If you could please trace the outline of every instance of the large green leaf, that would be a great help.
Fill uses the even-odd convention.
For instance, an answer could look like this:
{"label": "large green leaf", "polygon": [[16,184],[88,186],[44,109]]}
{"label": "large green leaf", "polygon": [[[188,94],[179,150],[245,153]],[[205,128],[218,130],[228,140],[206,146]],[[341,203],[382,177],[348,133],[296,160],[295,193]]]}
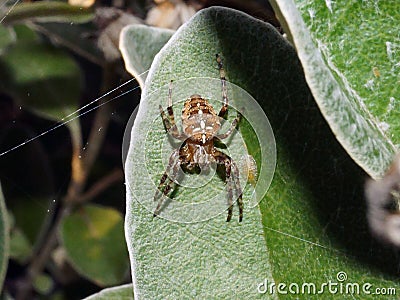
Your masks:
{"label": "large green leaf", "polygon": [[134,299],[133,294],[133,285],[131,284],[127,284],[119,286],[103,289],[103,290],[84,299],[87,300],[107,300],[111,299],[120,300],[132,300]]}
{"label": "large green leaf", "polygon": [[114,209],[92,205],[86,205],[64,219],[60,229],[62,243],[65,248],[68,259],[77,271],[84,276],[102,286],[121,283],[126,274],[128,267],[128,258],[123,233],[123,220],[121,214]]}
{"label": "large green leaf", "polygon": [[167,29],[158,28],[142,25],[135,24],[127,26],[121,31],[120,46],[121,52],[124,58],[130,58],[125,60],[126,69],[134,76],[142,87],[146,78],[146,77],[143,73],[150,68],[153,58],[170,38],[174,31]]}
{"label": "large green leaf", "polygon": [[2,190],[0,184],[0,290],[2,290],[3,284],[7,269],[9,256],[9,230],[8,215]]}
{"label": "large green leaf", "polygon": [[[399,107],[398,93],[399,89],[399,77],[400,37],[395,29],[400,21],[400,2],[396,1],[377,2],[372,0],[362,1],[289,1],[275,0],[271,2],[281,16],[285,30],[291,37],[303,66],[307,82],[323,114],[337,138],[352,158],[370,175],[375,178],[382,176],[388,167],[400,142]],[[294,3],[296,2],[301,12],[299,13]]]}
{"label": "large green leaf", "polygon": [[[200,12],[174,35],[156,57],[149,72],[137,118],[134,125],[126,166],[127,192],[127,210],[125,228],[131,260],[135,295],[138,299],[189,298],[242,298],[251,299],[269,296],[258,294],[257,287],[263,289],[265,283],[277,282],[287,284],[314,283],[318,286],[329,281],[339,283],[338,275],[348,274],[347,282],[360,284],[369,283],[374,287],[400,287],[390,276],[397,273],[393,253],[376,245],[367,231],[362,187],[365,175],[341,147],[322,116],[308,89],[300,63],[293,48],[270,26],[233,10],[218,8],[212,8]],[[190,77],[219,77],[214,60],[215,53],[220,53],[224,58],[228,80],[242,87],[257,99],[271,122],[277,144],[277,170],[268,194],[255,209],[246,208],[243,224],[233,221],[226,223],[222,215],[204,222],[189,224],[178,223],[159,218],[152,218],[152,212],[141,204],[144,191],[155,190],[153,182],[148,182],[146,167],[156,168],[160,163],[158,159],[151,160],[159,149],[159,144],[145,143],[148,138],[165,140],[160,119],[154,112],[160,104],[166,106],[166,91],[157,98],[152,93],[164,86],[172,79],[176,81]],[[194,188],[189,196],[195,199],[208,197]],[[139,161],[144,150],[148,155],[149,161]],[[157,130],[148,126],[159,121]],[[325,289],[326,298],[332,295]],[[341,293],[341,297],[354,297]],[[159,177],[152,179],[156,185]]]}

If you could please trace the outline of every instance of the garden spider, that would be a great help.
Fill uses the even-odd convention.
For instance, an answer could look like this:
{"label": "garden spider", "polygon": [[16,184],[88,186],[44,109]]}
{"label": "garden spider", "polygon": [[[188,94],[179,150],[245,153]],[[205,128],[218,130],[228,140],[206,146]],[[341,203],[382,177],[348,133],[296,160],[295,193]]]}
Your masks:
{"label": "garden spider", "polygon": [[168,165],[161,179],[154,197],[154,201],[159,200],[153,216],[158,216],[163,202],[163,197],[168,195],[175,185],[175,181],[180,167],[186,172],[190,172],[199,169],[207,168],[213,163],[225,166],[225,180],[227,192],[228,204],[228,210],[227,223],[231,220],[233,209],[233,192],[235,192],[239,209],[239,222],[241,222],[243,217],[243,210],[242,191],[239,180],[239,172],[238,168],[231,158],[231,157],[215,148],[214,142],[222,140],[230,136],[234,131],[240,120],[241,116],[239,112],[226,133],[220,134],[218,132],[221,126],[220,118],[224,118],[228,110],[228,101],[225,73],[220,56],[217,53],[216,58],[219,70],[222,89],[222,93],[223,103],[222,107],[217,115],[212,105],[204,98],[197,94],[193,94],[185,101],[182,113],[182,132],[179,132],[175,122],[172,106],[172,81],[170,82],[167,108],[168,116],[164,111],[161,105],[159,107],[161,116],[167,133],[171,134],[173,138],[183,141],[180,147],[174,150],[170,156]]}

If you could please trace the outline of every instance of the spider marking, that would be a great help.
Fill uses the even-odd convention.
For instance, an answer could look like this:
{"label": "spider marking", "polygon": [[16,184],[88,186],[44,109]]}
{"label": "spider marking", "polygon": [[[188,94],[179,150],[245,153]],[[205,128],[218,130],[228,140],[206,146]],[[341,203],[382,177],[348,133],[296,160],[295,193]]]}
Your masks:
{"label": "spider marking", "polygon": [[228,137],[233,133],[241,118],[239,111],[226,133],[219,134],[219,130],[221,127],[220,118],[224,118],[228,112],[229,100],[227,95],[226,78],[221,58],[217,53],[216,58],[219,70],[221,83],[223,105],[217,115],[213,107],[208,100],[197,94],[193,94],[185,101],[182,113],[182,129],[180,132],[176,124],[172,107],[172,80],[169,86],[167,114],[164,111],[161,105],[159,107],[165,130],[176,139],[183,141],[180,147],[174,150],[170,156],[168,164],[162,176],[153,200],[158,202],[153,216],[158,216],[163,202],[163,197],[168,195],[174,188],[176,184],[175,182],[180,166],[186,173],[197,169],[206,169],[213,163],[225,166],[225,181],[227,193],[228,207],[228,212],[227,221],[231,221],[233,210],[233,193],[237,194],[237,202],[239,209],[239,223],[243,218],[243,210],[242,191],[239,180],[239,170],[237,166],[230,156],[220,151],[214,146],[214,142],[222,140]]}

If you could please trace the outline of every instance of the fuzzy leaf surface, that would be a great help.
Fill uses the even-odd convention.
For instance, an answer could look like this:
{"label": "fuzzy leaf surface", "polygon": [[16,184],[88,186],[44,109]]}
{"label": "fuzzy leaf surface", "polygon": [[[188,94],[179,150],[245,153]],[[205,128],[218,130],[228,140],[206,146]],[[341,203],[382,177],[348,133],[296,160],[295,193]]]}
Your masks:
{"label": "fuzzy leaf surface", "polygon": [[353,159],[373,178],[379,178],[384,174],[399,148],[400,135],[399,118],[400,106],[398,97],[399,85],[399,77],[400,37],[394,29],[400,21],[400,2],[352,1],[342,2],[318,1],[285,1],[277,0],[272,3],[283,21],[283,25],[293,41],[303,66],[307,82],[320,109],[336,137]]}
{"label": "fuzzy leaf surface", "polygon": [[154,58],[154,57],[171,37],[174,31],[166,29],[157,28],[144,25],[138,25],[136,24],[125,27],[121,32],[120,45],[120,49],[125,61],[126,68],[136,79],[142,87],[147,76],[141,73],[148,71]]}

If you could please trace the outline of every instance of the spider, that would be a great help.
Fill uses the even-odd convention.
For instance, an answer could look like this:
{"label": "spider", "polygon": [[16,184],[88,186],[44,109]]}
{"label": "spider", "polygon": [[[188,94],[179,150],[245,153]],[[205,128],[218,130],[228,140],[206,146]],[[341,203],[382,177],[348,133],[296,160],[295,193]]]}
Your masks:
{"label": "spider", "polygon": [[184,172],[190,172],[200,168],[207,170],[212,163],[225,166],[225,181],[227,193],[228,207],[227,223],[231,220],[233,211],[233,191],[237,196],[237,202],[239,209],[239,223],[243,218],[243,210],[242,191],[239,180],[239,171],[234,161],[226,154],[220,151],[215,147],[214,143],[228,137],[233,133],[241,118],[239,111],[236,117],[232,122],[227,132],[220,134],[219,130],[221,126],[220,119],[225,117],[228,111],[229,102],[227,92],[225,73],[220,55],[216,54],[216,59],[218,66],[220,75],[223,105],[217,115],[213,107],[208,100],[197,94],[193,94],[185,101],[182,113],[182,132],[179,131],[175,122],[172,106],[172,80],[169,86],[167,115],[160,104],[159,109],[166,132],[172,135],[173,138],[183,141],[180,147],[174,150],[170,156],[168,164],[162,176],[154,197],[154,201],[159,201],[153,215],[155,217],[159,214],[163,201],[163,197],[168,195],[175,185],[175,180],[178,174],[180,166]]}

